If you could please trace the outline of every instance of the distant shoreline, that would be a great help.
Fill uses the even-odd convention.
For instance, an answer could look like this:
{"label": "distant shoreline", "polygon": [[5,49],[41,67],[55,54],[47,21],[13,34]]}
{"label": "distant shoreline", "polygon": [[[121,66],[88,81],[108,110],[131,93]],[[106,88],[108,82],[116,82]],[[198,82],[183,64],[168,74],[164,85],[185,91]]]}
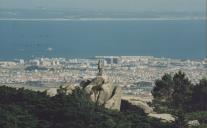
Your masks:
{"label": "distant shoreline", "polygon": [[0,62],[3,61],[8,61],[23,60],[42,59],[40,58],[53,59],[92,59],[107,58],[120,58],[118,57],[123,58],[151,58],[164,59],[179,60],[185,61],[189,60],[194,61],[202,61],[206,60],[205,56],[204,58],[178,58],[174,57],[162,56],[158,56],[142,55],[119,55],[121,56],[117,55],[110,55],[112,56],[106,55],[107,56],[102,55],[104,56],[87,56],[83,57],[79,56],[80,57],[75,56],[71,57],[73,56],[69,57],[53,56],[54,57],[50,56],[42,56],[26,57],[26,58],[24,57],[20,58],[22,57],[18,58],[6,59],[0,58]]}
{"label": "distant shoreline", "polygon": [[187,17],[185,18],[40,18],[36,19],[30,18],[0,18],[0,21],[175,21],[192,20],[207,20],[207,18],[205,17]]}

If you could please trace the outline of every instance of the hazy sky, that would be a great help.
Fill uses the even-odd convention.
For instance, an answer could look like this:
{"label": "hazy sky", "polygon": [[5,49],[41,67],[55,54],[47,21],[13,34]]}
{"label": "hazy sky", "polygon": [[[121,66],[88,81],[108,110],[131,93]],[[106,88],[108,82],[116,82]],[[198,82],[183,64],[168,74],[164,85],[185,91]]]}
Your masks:
{"label": "hazy sky", "polygon": [[0,8],[20,8],[24,9],[27,8],[46,8],[50,9],[65,8],[73,9],[72,8],[88,10],[105,10],[112,11],[110,10],[117,11],[194,11],[204,11],[205,9],[206,0],[0,0]]}

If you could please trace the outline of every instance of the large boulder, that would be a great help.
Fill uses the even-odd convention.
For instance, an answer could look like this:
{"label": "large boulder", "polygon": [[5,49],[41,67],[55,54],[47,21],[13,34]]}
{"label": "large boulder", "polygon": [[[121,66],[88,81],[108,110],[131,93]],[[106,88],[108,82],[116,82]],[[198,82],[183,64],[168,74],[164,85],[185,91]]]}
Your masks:
{"label": "large boulder", "polygon": [[137,107],[142,109],[145,113],[147,113],[149,117],[151,117],[159,119],[163,122],[171,122],[175,121],[175,118],[170,114],[164,113],[160,114],[153,111],[153,108],[148,105],[149,104],[147,103],[152,101],[151,97],[145,97],[131,96],[127,95],[129,96],[123,96],[122,99],[127,101],[133,105],[137,106]]}
{"label": "large boulder", "polygon": [[85,80],[82,82],[81,82],[80,86],[82,86],[87,95],[88,99],[92,101],[101,106],[105,106],[103,107],[116,110],[120,110],[121,101],[121,97],[122,93],[121,87],[115,86],[114,86],[108,81],[107,77],[99,76],[98,76],[91,80]]}
{"label": "large boulder", "polygon": [[[72,85],[66,84],[65,84],[61,87],[66,89],[66,94],[69,95],[67,94],[72,94],[73,93],[73,89],[74,91],[76,87]],[[51,88],[47,90],[46,91],[48,96],[52,97],[56,95],[57,93],[58,88]]]}
{"label": "large boulder", "polygon": [[147,102],[147,101],[151,101],[149,100],[144,99],[146,100],[143,99],[145,98],[142,99],[138,97],[132,96],[134,97],[124,96],[123,95],[122,99],[127,101],[133,105],[137,106],[139,108],[143,109],[145,113],[150,114],[148,113],[153,113],[153,108],[148,105]]}
{"label": "large boulder", "polygon": [[200,124],[198,120],[193,120],[188,122],[188,126],[191,127],[199,126]]}
{"label": "large boulder", "polygon": [[[88,100],[92,101],[98,105],[103,106],[106,108],[116,110],[120,110],[121,103],[121,99],[122,91],[121,87],[112,85],[106,76],[97,76],[96,78],[84,80],[81,82],[79,87],[83,89],[85,92],[88,99]],[[75,86],[66,84],[66,85],[63,86],[64,89],[66,89],[66,94],[72,94],[74,89],[76,88]],[[47,90],[47,94],[50,96],[55,96],[57,93],[57,88],[52,88]]]}
{"label": "large boulder", "polygon": [[49,88],[51,89],[47,89],[46,92],[48,96],[52,97],[56,95],[57,93],[57,88]]}
{"label": "large boulder", "polygon": [[153,109],[147,104],[141,101],[132,102],[134,101],[130,102],[135,105],[144,110],[145,113],[152,113],[153,111]]}
{"label": "large boulder", "polygon": [[112,94],[113,96],[105,103],[105,107],[111,109],[113,109],[120,110],[121,100],[122,91],[121,87],[116,86],[113,91],[114,91],[114,94]]}
{"label": "large boulder", "polygon": [[153,113],[149,113],[148,116],[151,117],[159,119],[163,122],[174,122],[175,120],[175,118],[170,114],[159,114]]}

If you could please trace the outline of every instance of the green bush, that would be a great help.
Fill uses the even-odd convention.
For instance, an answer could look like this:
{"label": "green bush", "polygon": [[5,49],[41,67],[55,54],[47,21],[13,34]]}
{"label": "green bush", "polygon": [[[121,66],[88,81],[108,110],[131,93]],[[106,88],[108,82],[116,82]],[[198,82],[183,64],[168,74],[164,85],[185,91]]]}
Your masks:
{"label": "green bush", "polygon": [[203,125],[191,127],[192,128],[207,128],[207,125],[205,124],[203,124]]}
{"label": "green bush", "polygon": [[199,123],[203,124],[207,124],[207,111],[201,111],[199,112],[195,112],[186,114],[186,118],[189,120],[198,120],[199,122]]}
{"label": "green bush", "polygon": [[170,128],[166,126],[171,124],[162,123],[158,120],[149,117],[140,109],[126,102],[123,103],[122,107],[120,112],[116,111],[109,110],[95,104],[87,100],[84,91],[78,88],[74,90],[73,95],[67,95],[62,87],[58,90],[58,94],[53,97],[46,96],[46,92],[38,92],[27,90],[23,88],[17,89],[9,87],[4,86],[0,86],[0,124],[1,128],[161,128]]}

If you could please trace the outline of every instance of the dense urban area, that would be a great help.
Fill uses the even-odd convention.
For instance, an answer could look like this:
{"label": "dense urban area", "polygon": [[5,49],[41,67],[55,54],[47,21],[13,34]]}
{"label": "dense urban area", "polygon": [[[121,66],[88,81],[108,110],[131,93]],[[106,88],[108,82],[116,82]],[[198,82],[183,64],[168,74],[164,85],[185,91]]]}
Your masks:
{"label": "dense urban area", "polygon": [[45,89],[50,88],[55,88],[59,87],[62,83],[68,83],[72,85],[78,85],[84,79],[89,79],[94,77],[97,73],[97,66],[98,60],[101,60],[102,65],[104,73],[113,84],[121,86],[125,94],[140,95],[151,95],[151,91],[154,86],[155,80],[160,78],[166,73],[173,74],[181,70],[186,73],[187,77],[191,80],[192,83],[198,83],[200,79],[207,77],[207,62],[205,59],[201,60],[187,60],[164,58],[157,58],[150,56],[95,56],[97,57],[87,58],[82,59],[80,58],[74,58],[70,59],[62,58],[35,58],[26,60],[22,59],[17,59],[9,61],[0,61],[0,85],[6,85],[10,86],[31,88],[37,90]]}

